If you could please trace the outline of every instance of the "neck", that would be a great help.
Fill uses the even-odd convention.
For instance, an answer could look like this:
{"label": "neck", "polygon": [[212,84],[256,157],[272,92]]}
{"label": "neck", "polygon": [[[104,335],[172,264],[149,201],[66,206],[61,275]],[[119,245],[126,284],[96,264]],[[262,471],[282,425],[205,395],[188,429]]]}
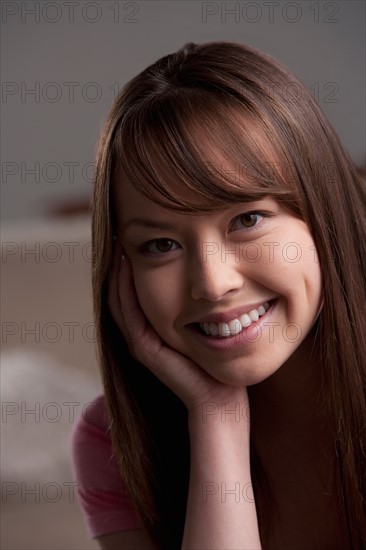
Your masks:
{"label": "neck", "polygon": [[[337,475],[337,464],[331,427],[320,392],[321,388],[321,375],[319,354],[313,352],[316,327],[292,356],[274,375],[260,383],[248,388],[250,407],[250,430],[253,455],[252,476],[256,497],[267,521],[275,514],[280,528],[280,537],[297,537],[297,525],[313,525],[317,534],[322,533],[323,527],[318,525],[319,518],[334,517],[334,530],[326,533],[325,537],[341,541],[339,547],[349,548],[347,541],[347,527],[344,522],[345,514],[341,499],[337,499],[338,480]],[[305,528],[301,536],[308,536]]]}
{"label": "neck", "polygon": [[[289,421],[293,422],[295,413],[301,412],[301,419],[309,418],[309,409],[308,404],[314,405],[320,388],[320,379],[319,358],[317,354],[313,352],[314,334],[314,329],[289,359],[271,376],[262,382],[247,388],[250,399],[251,414],[255,415],[259,422],[265,420],[268,427],[272,432],[274,427],[273,422],[278,423],[275,429],[280,429],[282,424],[286,425]],[[272,424],[268,425],[268,418]]]}
{"label": "neck", "polygon": [[252,442],[258,450],[262,449],[269,452],[275,442],[281,444],[283,449],[308,453],[314,445],[309,445],[317,437],[322,438],[325,433],[329,433],[329,426],[325,425],[322,407],[322,400],[320,399],[321,377],[319,356],[313,349],[316,328],[314,327],[307,337],[286,363],[267,379],[258,384],[248,387],[248,392],[250,403],[251,431]]}

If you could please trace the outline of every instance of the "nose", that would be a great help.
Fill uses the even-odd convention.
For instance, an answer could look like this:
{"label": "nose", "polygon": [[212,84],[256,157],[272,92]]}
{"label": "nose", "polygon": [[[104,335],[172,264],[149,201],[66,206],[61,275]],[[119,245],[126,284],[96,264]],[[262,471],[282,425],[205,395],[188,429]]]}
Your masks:
{"label": "nose", "polygon": [[195,300],[201,300],[215,302],[219,301],[228,294],[241,289],[243,285],[243,276],[240,272],[239,268],[240,264],[233,258],[221,255],[220,251],[216,251],[215,253],[202,255],[191,262],[190,271],[190,287],[191,297]]}

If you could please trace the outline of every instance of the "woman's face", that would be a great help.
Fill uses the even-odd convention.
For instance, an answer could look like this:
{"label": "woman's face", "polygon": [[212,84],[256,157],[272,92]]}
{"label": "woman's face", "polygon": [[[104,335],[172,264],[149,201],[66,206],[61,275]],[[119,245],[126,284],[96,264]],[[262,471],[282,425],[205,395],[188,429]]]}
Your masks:
{"label": "woman's face", "polygon": [[116,188],[116,194],[120,239],[132,264],[135,287],[141,307],[154,329],[168,345],[186,356],[219,381],[234,385],[251,385],[266,379],[285,363],[304,340],[315,322],[321,303],[321,274],[314,243],[307,226],[272,198],[267,198],[250,203],[238,202],[222,210],[196,215],[190,215],[173,212],[154,203],[140,194],[126,181]]}

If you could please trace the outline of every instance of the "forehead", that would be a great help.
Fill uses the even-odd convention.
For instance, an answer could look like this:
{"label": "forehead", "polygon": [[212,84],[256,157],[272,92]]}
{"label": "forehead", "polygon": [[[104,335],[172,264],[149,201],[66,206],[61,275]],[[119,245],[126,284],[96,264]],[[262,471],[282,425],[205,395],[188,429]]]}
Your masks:
{"label": "forehead", "polygon": [[[159,220],[162,214],[173,214],[172,210],[166,208],[162,205],[152,200],[139,191],[136,185],[132,183],[119,172],[115,178],[113,185],[113,197],[118,226],[120,227],[133,217],[148,214],[149,218],[155,219]],[[198,209],[201,206],[204,199],[197,192],[188,189],[177,181],[171,185],[172,191],[179,194],[183,200],[187,200],[190,204],[196,204]],[[174,215],[183,217],[188,214],[174,212]],[[173,207],[175,202],[171,201]]]}
{"label": "forehead", "polygon": [[[117,170],[112,182],[112,195],[118,226],[132,213],[148,213],[152,216],[158,216],[167,211],[198,213],[225,207],[237,201],[249,201],[260,195],[269,195],[268,191],[274,191],[271,164],[280,165],[273,160],[279,158],[272,134],[272,141],[268,136],[268,129],[264,123],[259,123],[258,117],[230,111],[222,120],[215,115],[192,117],[182,125],[170,123],[169,129],[163,125],[158,128],[145,124],[143,133],[135,135],[136,129],[132,126],[122,134],[117,146]],[[276,193],[280,190],[280,178],[275,178]],[[161,125],[160,117],[155,117],[154,124],[157,119]],[[221,112],[221,119],[225,113]]]}

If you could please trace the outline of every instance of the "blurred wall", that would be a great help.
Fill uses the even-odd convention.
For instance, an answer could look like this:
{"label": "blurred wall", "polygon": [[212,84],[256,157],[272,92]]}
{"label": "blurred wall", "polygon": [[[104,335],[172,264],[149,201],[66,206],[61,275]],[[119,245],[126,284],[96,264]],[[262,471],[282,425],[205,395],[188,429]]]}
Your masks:
{"label": "blurred wall", "polygon": [[354,160],[363,164],[365,145],[365,3],[357,0],[325,1],[240,1],[218,2],[182,1],[58,1],[2,1],[2,186],[2,219],[8,220],[41,215],[58,200],[82,200],[90,195],[96,141],[104,118],[118,90],[132,77],[159,57],[175,50],[189,41],[231,40],[250,44],[276,57],[290,67],[310,89],[331,121]]}

